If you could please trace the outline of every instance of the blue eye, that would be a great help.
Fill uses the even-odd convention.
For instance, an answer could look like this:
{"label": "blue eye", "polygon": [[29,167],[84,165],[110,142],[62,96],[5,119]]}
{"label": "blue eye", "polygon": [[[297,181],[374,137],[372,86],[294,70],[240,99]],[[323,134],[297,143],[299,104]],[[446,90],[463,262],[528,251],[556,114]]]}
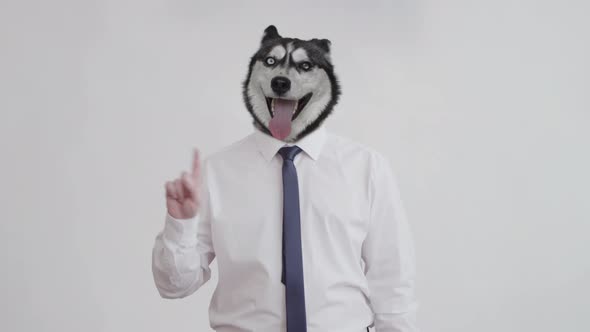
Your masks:
{"label": "blue eye", "polygon": [[265,59],[265,64],[269,66],[275,65],[276,61],[272,56],[271,58],[270,56]]}
{"label": "blue eye", "polygon": [[302,62],[299,66],[302,70],[307,71],[309,71],[310,70],[312,66],[310,62],[304,61],[306,62]]}

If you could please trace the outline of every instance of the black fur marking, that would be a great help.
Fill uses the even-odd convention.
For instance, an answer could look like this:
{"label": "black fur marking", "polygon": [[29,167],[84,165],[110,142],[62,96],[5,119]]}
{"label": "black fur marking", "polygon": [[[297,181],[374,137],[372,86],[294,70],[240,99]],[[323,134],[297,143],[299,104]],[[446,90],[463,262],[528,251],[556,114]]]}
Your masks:
{"label": "black fur marking", "polygon": [[324,52],[328,53],[330,52],[331,42],[327,39],[313,39],[309,41],[313,43],[314,43],[323,50],[324,50]]}
{"label": "black fur marking", "polygon": [[264,34],[261,43],[263,44],[269,41],[282,38],[279,34],[275,26],[274,25],[270,25],[264,30]]}

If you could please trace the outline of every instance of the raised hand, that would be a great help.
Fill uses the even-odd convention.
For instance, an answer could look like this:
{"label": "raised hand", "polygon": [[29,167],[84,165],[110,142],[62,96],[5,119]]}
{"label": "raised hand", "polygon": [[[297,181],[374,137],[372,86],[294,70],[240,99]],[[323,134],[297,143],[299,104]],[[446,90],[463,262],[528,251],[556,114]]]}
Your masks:
{"label": "raised hand", "polygon": [[175,180],[166,182],[165,186],[166,192],[166,203],[168,212],[174,219],[187,219],[195,217],[198,212],[200,203],[201,167],[199,156],[199,151],[195,148],[191,173],[185,171],[181,173],[181,176]]}

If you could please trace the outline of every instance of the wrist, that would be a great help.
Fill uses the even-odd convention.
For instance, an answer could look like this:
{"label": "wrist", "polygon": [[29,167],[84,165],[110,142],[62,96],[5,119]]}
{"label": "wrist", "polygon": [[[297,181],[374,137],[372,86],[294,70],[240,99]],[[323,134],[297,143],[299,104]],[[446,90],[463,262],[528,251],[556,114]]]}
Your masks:
{"label": "wrist", "polygon": [[182,243],[188,245],[194,244],[196,242],[196,238],[198,221],[198,216],[196,215],[192,217],[182,219],[176,218],[168,212],[166,214],[164,232],[164,237],[170,241],[177,243]]}

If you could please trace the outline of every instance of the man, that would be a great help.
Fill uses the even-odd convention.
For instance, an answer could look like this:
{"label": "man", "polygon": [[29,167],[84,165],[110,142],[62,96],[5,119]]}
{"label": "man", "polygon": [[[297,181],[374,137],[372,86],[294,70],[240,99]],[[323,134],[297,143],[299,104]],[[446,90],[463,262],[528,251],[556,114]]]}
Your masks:
{"label": "man", "polygon": [[265,30],[260,47],[250,62],[248,74],[243,86],[243,98],[254,123],[254,133],[210,156],[201,164],[196,150],[191,173],[184,172],[178,179],[166,183],[167,214],[163,231],[157,236],[153,252],[153,275],[160,295],[165,298],[181,298],[190,295],[211,278],[210,264],[215,257],[218,261],[219,281],[210,305],[210,325],[218,332],[363,332],[373,325],[377,332],[416,332],[415,315],[417,304],[414,294],[414,250],[410,231],[394,175],[386,158],[372,149],[328,132],[322,125],[338,100],[340,89],[330,58],[330,42],[325,39],[304,40],[281,37],[273,25]]}

